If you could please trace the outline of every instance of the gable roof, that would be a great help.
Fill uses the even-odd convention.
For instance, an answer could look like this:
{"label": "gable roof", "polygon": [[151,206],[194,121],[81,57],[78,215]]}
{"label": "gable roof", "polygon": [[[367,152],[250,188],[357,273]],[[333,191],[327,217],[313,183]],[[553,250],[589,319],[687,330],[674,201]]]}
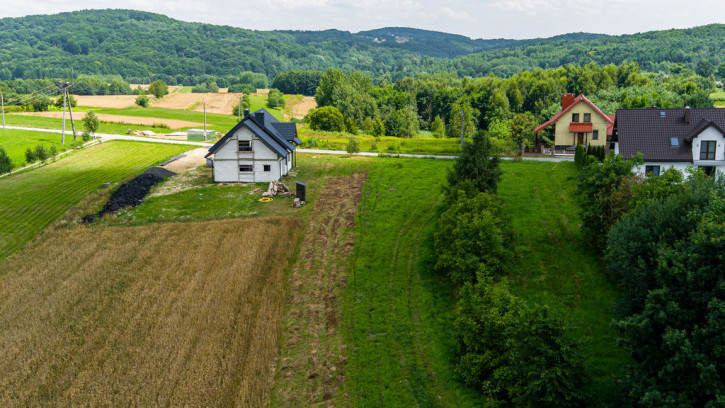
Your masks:
{"label": "gable roof", "polygon": [[[276,129],[272,127],[272,123],[281,123],[264,109],[260,109],[254,113],[260,112],[264,114],[262,120],[258,120],[246,110],[244,119],[237,124],[210,148],[205,158],[211,156],[220,148],[242,127],[246,127],[260,139],[264,144],[281,157],[287,157],[290,151],[295,150],[295,146],[286,140]],[[265,123],[270,124],[265,127]],[[294,126],[296,124],[290,123]]]}
{"label": "gable roof", "polygon": [[[721,133],[725,125],[725,109],[710,108],[680,108],[662,109],[653,107],[642,109],[617,109],[615,126],[619,145],[619,151],[623,158],[628,159],[638,153],[643,153],[645,161],[680,162],[693,162],[691,141],[703,131],[711,126],[715,126]],[[690,122],[685,122],[685,112],[689,109],[690,113]],[[678,146],[671,146],[671,141],[675,137],[678,141]]]}
{"label": "gable roof", "polygon": [[575,106],[582,102],[588,105],[599,115],[607,122],[607,135],[612,135],[614,119],[609,115],[604,114],[599,108],[590,101],[583,95],[578,95],[574,100],[574,101],[565,108],[561,110],[555,115],[550,119],[539,126],[534,130],[534,134],[536,134],[545,128],[555,123]]}
{"label": "gable roof", "polygon": [[289,122],[284,123],[282,122],[277,122],[275,123],[271,123],[271,126],[277,130],[285,140],[296,145],[300,145],[302,142],[298,137],[297,139],[296,125],[295,123]]}

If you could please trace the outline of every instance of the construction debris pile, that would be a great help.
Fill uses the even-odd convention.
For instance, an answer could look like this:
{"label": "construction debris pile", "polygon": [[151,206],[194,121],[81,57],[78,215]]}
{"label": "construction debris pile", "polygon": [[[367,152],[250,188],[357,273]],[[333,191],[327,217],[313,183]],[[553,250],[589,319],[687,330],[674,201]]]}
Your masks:
{"label": "construction debris pile", "polygon": [[82,223],[91,223],[101,218],[104,214],[118,211],[126,207],[132,206],[133,207],[138,206],[153,186],[164,180],[164,178],[173,176],[175,173],[159,167],[154,167],[147,170],[147,171],[121,186],[115,191],[111,195],[108,202],[101,211],[96,214],[88,215],[82,218]]}
{"label": "construction debris pile", "polygon": [[262,197],[273,197],[277,196],[290,197],[294,197],[295,194],[289,190],[289,189],[284,183],[277,181],[272,181],[269,185],[268,190],[262,194]]}

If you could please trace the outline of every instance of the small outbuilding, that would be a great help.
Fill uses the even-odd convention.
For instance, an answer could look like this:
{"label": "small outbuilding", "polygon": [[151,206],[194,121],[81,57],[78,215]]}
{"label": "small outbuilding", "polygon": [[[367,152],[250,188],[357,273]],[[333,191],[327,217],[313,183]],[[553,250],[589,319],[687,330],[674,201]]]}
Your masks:
{"label": "small outbuilding", "polygon": [[296,146],[302,142],[297,136],[296,124],[280,122],[263,108],[252,113],[245,109],[243,119],[223,137],[209,149],[209,153],[205,157],[212,158],[213,176],[214,181],[227,183],[238,182],[252,183],[257,182],[269,182],[280,179],[290,171],[294,164]]}

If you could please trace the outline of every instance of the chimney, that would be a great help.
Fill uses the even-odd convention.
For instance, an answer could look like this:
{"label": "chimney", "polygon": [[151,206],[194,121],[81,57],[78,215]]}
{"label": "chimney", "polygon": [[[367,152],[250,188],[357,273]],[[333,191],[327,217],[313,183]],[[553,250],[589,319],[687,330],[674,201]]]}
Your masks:
{"label": "chimney", "polygon": [[255,118],[257,122],[264,126],[265,125],[264,118],[264,112],[255,112]]}
{"label": "chimney", "polygon": [[563,110],[570,106],[572,104],[573,104],[576,98],[574,94],[568,94],[568,93],[562,95],[562,105],[561,109]]}
{"label": "chimney", "polygon": [[689,106],[686,106],[684,116],[684,121],[686,124],[690,124],[691,122],[691,110]]}
{"label": "chimney", "polygon": [[245,119],[249,117],[250,115],[250,111],[249,109],[245,109],[244,112],[244,117]]}

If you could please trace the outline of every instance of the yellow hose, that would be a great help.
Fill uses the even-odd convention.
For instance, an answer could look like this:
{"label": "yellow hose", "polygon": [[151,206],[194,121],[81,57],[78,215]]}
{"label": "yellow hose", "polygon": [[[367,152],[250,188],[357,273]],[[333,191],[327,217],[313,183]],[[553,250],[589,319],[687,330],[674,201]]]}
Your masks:
{"label": "yellow hose", "polygon": [[267,197],[263,197],[258,200],[259,202],[263,202],[264,203],[273,201],[273,198]]}

